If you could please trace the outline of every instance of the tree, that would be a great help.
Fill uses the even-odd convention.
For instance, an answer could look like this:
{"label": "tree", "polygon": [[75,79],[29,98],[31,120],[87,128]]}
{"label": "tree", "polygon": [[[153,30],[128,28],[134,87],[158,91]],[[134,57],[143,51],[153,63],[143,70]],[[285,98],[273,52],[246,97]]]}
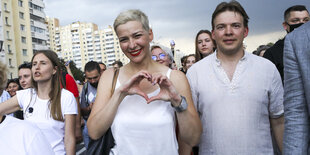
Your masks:
{"label": "tree", "polygon": [[[83,82],[84,80],[83,72],[79,69],[77,68],[75,63],[72,61],[71,61],[69,65],[72,73],[74,77],[72,77],[76,80],[80,80],[79,81]],[[61,66],[61,70],[67,72],[65,65],[65,61],[62,59],[60,59]]]}

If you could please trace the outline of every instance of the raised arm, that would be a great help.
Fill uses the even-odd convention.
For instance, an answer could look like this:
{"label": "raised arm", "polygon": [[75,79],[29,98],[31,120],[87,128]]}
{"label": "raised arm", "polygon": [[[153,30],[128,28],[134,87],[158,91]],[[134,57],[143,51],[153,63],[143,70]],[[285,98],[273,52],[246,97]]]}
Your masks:
{"label": "raised arm", "polygon": [[284,103],[285,121],[284,140],[283,145],[284,143],[284,154],[304,154],[307,152],[309,141],[309,117],[308,108],[306,104],[305,92],[304,91],[304,86],[299,68],[298,62],[296,57],[295,48],[293,44],[292,45],[292,40],[295,39],[293,35],[288,35],[285,40],[284,53]]}
{"label": "raised arm", "polygon": [[15,94],[15,96],[9,99],[2,103],[0,103],[0,115],[4,115],[12,113],[20,109],[20,107],[18,103],[17,97]]}

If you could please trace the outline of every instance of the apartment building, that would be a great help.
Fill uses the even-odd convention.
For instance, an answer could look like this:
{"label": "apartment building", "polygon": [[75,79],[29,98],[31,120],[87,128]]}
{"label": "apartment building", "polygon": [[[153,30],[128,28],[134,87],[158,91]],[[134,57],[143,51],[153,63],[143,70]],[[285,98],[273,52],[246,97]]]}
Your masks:
{"label": "apartment building", "polygon": [[77,68],[83,70],[85,65],[89,61],[93,61],[102,62],[109,66],[116,60],[120,60],[124,63],[128,63],[128,60],[125,55],[121,52],[118,40],[115,33],[111,27],[111,26],[105,29],[99,30],[97,25],[93,23],[77,22],[64,26],[59,26],[59,22],[58,19],[52,18],[47,18],[48,28],[50,35],[50,48],[56,52],[57,52],[58,56],[66,61],[73,60],[76,64]]}
{"label": "apartment building", "polygon": [[[5,60],[5,51],[3,49],[4,40],[3,31],[3,22],[4,21],[0,20],[0,62],[2,63],[6,63]],[[2,19],[2,8],[1,10],[2,6],[2,3],[0,3],[0,19]]]}
{"label": "apartment building", "polygon": [[111,26],[108,26],[108,27],[102,30],[100,30],[100,34],[101,42],[100,42],[102,46],[103,51],[102,49],[103,53],[101,54],[105,56],[102,58],[102,62],[104,62],[107,66],[111,66],[114,61],[118,60],[122,62],[123,64],[127,64],[129,61],[129,59],[125,56],[120,48],[119,41],[116,34],[114,30]]}
{"label": "apartment building", "polygon": [[29,8],[30,16],[31,32],[32,42],[33,52],[34,52],[38,51],[36,50],[49,49],[49,45],[48,42],[49,36],[46,23],[45,21],[46,17],[44,10],[45,6],[43,0],[29,0]]}
{"label": "apartment building", "polygon": [[9,71],[9,78],[16,78],[17,74],[18,66],[25,62],[30,62],[33,54],[32,51],[32,47],[31,40],[32,42],[30,27],[30,23],[29,4],[28,0],[1,0],[1,17],[3,25],[2,29],[3,37],[3,46],[5,61],[8,67]]}

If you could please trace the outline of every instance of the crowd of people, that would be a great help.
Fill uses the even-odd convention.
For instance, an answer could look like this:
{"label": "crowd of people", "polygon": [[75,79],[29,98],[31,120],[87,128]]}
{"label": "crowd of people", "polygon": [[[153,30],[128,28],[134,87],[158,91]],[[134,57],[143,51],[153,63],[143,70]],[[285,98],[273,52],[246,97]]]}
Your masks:
{"label": "crowd of people", "polygon": [[127,65],[117,60],[109,69],[103,62],[88,61],[84,67],[85,83],[78,82],[70,70],[70,65],[66,63],[66,70],[62,70],[59,58],[56,53],[50,50],[40,50],[35,53],[30,63],[21,64],[18,70],[18,78],[8,80],[6,66],[0,63],[0,149],[3,154],[75,154],[75,144],[82,140],[89,154],[93,154],[94,141],[102,138],[110,131],[113,136],[113,143],[107,152],[114,155],[141,154],[193,155],[218,154],[281,154],[290,155],[309,154],[310,130],[309,126],[310,76],[310,22],[306,23],[310,19],[308,10],[302,5],[292,6],[285,11],[283,26],[288,35],[273,45],[261,45],[252,53],[246,52],[243,43],[249,32],[249,16],[238,1],[221,2],[215,9],[212,15],[212,30],[200,30],[195,37],[195,54],[186,55],[181,59],[182,67],[177,69],[172,50],[161,45],[150,45],[153,39],[153,32],[149,25],[148,16],[139,10],[128,10],[120,13],[114,21],[114,29],[119,39],[121,49],[130,61]]}

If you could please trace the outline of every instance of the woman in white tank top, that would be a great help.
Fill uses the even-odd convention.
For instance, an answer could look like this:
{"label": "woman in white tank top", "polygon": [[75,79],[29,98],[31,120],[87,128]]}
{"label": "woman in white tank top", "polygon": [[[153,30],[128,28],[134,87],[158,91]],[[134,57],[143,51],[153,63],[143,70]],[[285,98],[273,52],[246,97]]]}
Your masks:
{"label": "woman in white tank top", "polygon": [[[111,93],[114,70],[110,69],[103,73],[98,86],[97,95],[94,105],[87,123],[89,135],[93,139],[98,139],[111,127],[115,142],[115,146],[111,149],[110,154],[131,155],[144,154],[165,155],[172,155],[181,153],[186,148],[190,148],[198,143],[202,130],[200,121],[197,113],[194,108],[189,85],[185,75],[181,72],[176,70],[171,71],[169,68],[152,60],[149,43],[153,40],[153,35],[152,31],[149,27],[147,16],[142,12],[138,10],[129,10],[119,14],[114,23],[114,27],[119,39],[121,48],[125,55],[130,59],[129,63],[120,68],[114,93]],[[176,128],[176,123],[178,123],[179,135],[175,134]],[[178,142],[176,139],[177,135],[179,137]]]}

